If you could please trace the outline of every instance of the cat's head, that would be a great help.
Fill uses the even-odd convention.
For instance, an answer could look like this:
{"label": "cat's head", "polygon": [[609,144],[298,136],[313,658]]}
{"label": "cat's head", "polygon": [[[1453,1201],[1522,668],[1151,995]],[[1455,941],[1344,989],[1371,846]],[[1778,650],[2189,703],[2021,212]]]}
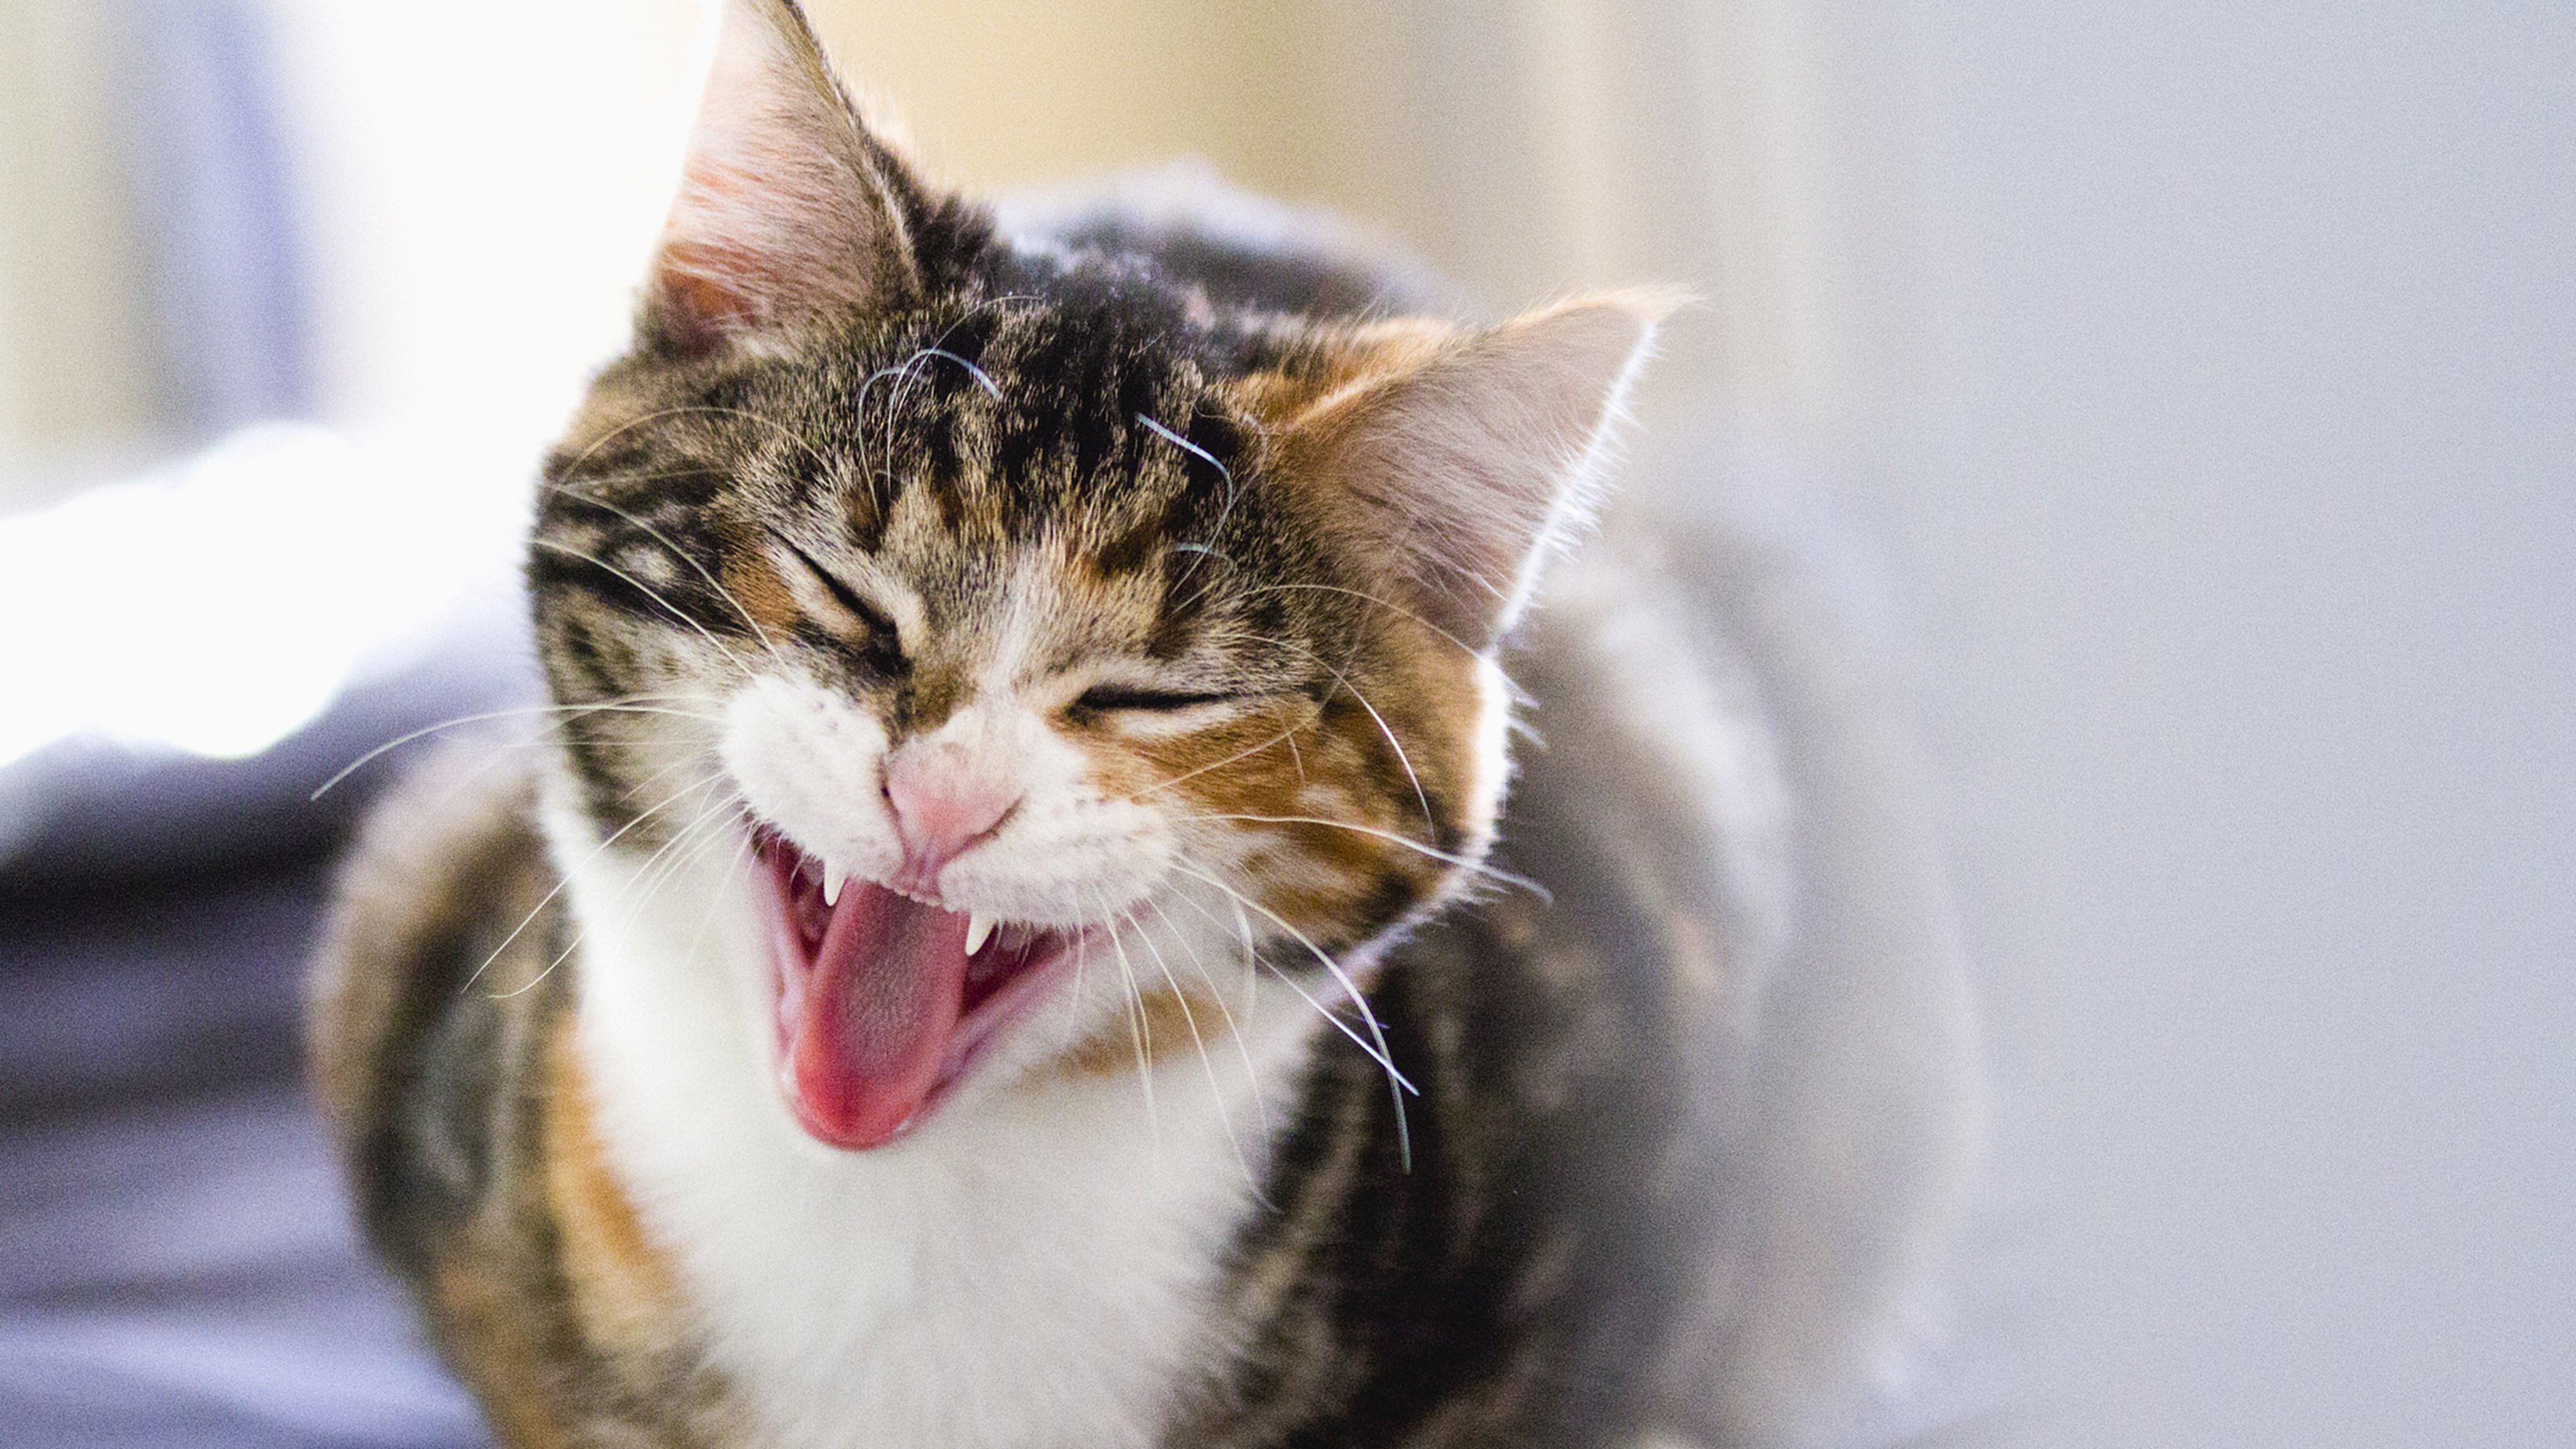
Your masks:
{"label": "cat's head", "polygon": [[620,868],[630,893],[732,886],[757,902],[771,1066],[797,1119],[826,1143],[879,1145],[970,1076],[1010,1083],[1133,1065],[1129,1048],[1183,1020],[1216,1025],[1247,971],[1269,972],[1329,1006],[1385,940],[1474,882],[1506,785],[1507,686],[1493,660],[1545,556],[1584,512],[1608,430],[1660,307],[1649,297],[1577,301],[1484,330],[1424,319],[1295,318],[1251,310],[1145,255],[1012,245],[981,209],[931,189],[860,122],[786,0],[733,0],[631,354],[605,372],[548,470],[530,562],[544,663],[563,715],[558,850]]}

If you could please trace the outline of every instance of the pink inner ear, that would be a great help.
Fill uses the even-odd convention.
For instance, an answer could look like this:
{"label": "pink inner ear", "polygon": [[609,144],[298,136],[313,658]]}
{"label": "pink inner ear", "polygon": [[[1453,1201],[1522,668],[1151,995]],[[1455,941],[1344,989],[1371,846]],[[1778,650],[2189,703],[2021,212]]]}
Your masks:
{"label": "pink inner ear", "polygon": [[1378,559],[1393,586],[1432,624],[1480,648],[1509,627],[1524,604],[1546,550],[1589,514],[1601,483],[1600,454],[1666,303],[1662,298],[1623,296],[1553,309],[1486,332],[1362,393],[1334,401],[1299,423],[1341,525]]}
{"label": "pink inner ear", "polygon": [[898,166],[890,153],[868,141],[800,15],[777,0],[728,0],[707,89],[694,122],[678,194],[664,232],[650,298],[654,317],[666,339],[692,352],[713,346],[731,334],[846,313],[869,304],[912,277],[905,220],[884,169]]}
{"label": "pink inner ear", "polygon": [[754,330],[761,319],[748,291],[717,279],[743,276],[745,257],[675,244],[666,246],[662,256],[657,300],[672,341],[690,353],[712,350],[726,335]]}

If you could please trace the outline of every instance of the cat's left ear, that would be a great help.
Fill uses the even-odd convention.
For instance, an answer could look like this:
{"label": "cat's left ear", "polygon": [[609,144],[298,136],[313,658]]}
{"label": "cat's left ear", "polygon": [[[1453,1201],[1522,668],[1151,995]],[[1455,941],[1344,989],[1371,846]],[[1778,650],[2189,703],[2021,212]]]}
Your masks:
{"label": "cat's left ear", "polygon": [[924,208],[924,191],[893,150],[868,132],[834,75],[809,24],[792,0],[724,0],[713,67],[692,129],[677,198],[664,229],[645,300],[646,339],[689,356],[712,351],[729,340],[901,302],[922,290],[911,230]]}
{"label": "cat's left ear", "polygon": [[1545,559],[1588,519],[1602,489],[1614,429],[1660,322],[1680,299],[1664,292],[1634,292],[1580,300],[1425,347],[1419,334],[1394,339],[1389,366],[1360,365],[1360,377],[1295,417],[1282,437],[1282,461],[1299,488],[1314,491],[1324,523],[1377,567],[1377,586],[1397,592],[1409,610],[1478,650],[1502,638],[1525,609]]}

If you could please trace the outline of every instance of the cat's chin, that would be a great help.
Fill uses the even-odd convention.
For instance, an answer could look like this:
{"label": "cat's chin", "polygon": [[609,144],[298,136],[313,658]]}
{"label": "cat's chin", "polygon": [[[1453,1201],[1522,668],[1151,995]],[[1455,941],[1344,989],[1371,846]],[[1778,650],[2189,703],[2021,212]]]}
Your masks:
{"label": "cat's chin", "polygon": [[851,1151],[882,1147],[916,1130],[1040,996],[1080,945],[1086,931],[986,922],[877,883],[851,878],[827,899],[822,863],[772,832],[763,831],[756,845],[771,887],[765,894],[773,951],[779,1085],[796,1120],[819,1142]]}

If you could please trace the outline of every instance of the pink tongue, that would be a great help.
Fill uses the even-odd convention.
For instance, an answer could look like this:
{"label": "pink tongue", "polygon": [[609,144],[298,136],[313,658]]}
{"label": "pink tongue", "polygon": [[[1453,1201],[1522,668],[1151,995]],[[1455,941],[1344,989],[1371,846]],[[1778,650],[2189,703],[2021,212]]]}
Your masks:
{"label": "pink tongue", "polygon": [[846,889],[817,948],[785,1060],[789,1100],[806,1129],[825,1142],[844,1148],[876,1147],[899,1134],[933,1090],[959,1020],[965,974],[967,917],[913,901],[877,885],[853,880]]}

